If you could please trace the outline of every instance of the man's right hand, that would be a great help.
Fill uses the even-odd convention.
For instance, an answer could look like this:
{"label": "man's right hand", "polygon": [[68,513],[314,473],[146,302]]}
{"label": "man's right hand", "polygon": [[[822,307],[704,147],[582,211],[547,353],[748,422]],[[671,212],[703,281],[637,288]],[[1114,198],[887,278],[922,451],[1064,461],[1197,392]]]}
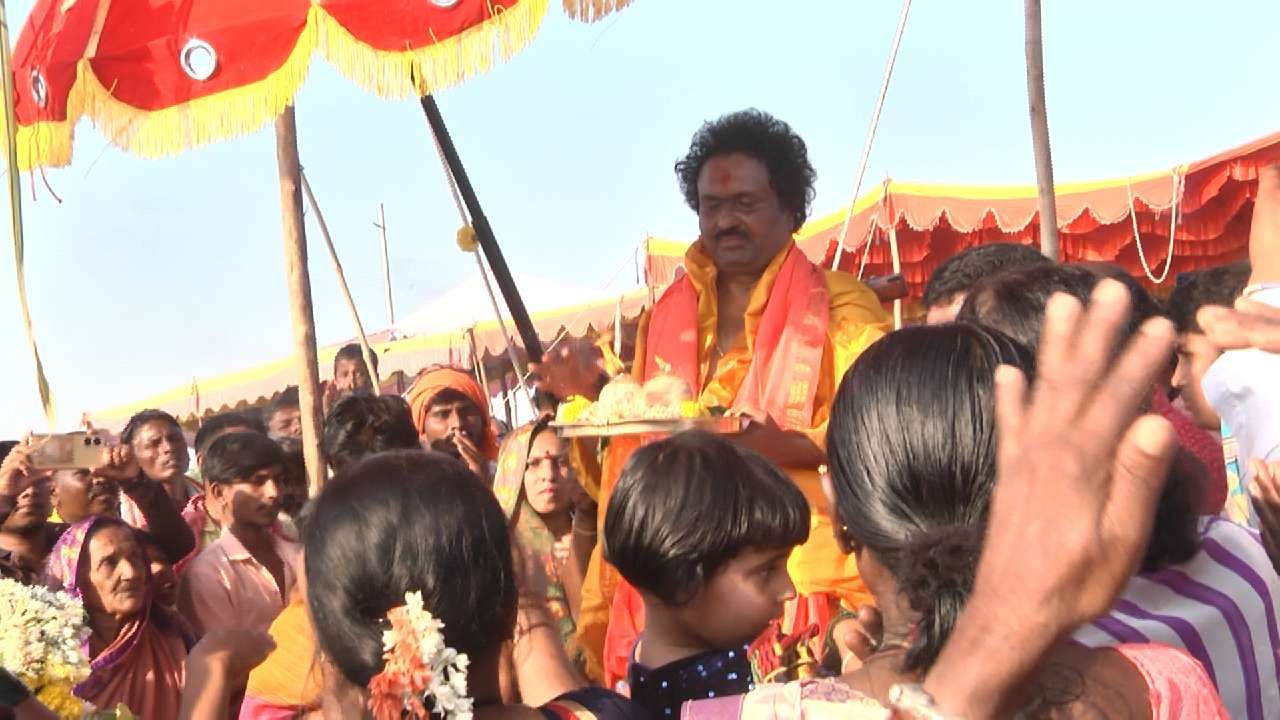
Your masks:
{"label": "man's right hand", "polygon": [[142,474],[138,463],[130,445],[124,444],[104,448],[101,453],[99,466],[91,469],[91,475],[114,481],[127,492],[135,488],[140,480]]}
{"label": "man's right hand", "polygon": [[473,441],[464,432],[453,432],[448,439],[458,451],[461,459],[477,477],[485,481],[489,480],[487,467],[488,463]]}
{"label": "man's right hand", "polygon": [[593,401],[597,399],[601,388],[607,378],[603,355],[599,348],[586,341],[566,339],[550,350],[540,363],[530,363],[530,371],[536,375],[535,386],[559,398],[581,396]]}

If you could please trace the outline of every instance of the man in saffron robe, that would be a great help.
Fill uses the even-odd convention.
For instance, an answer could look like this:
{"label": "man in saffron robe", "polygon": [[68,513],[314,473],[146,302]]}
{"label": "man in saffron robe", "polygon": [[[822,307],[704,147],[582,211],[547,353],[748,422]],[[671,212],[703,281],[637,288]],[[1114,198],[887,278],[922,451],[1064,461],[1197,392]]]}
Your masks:
{"label": "man in saffron robe", "polygon": [[[748,109],[705,124],[694,137],[688,155],[674,167],[687,203],[699,216],[700,236],[685,255],[686,274],[673,283],[641,322],[633,374],[643,382],[666,369],[689,382],[703,404],[749,415],[755,422],[734,441],[771,459],[785,470],[808,497],[813,514],[809,541],[795,550],[787,566],[803,601],[788,608],[789,620],[807,623],[826,613],[837,598],[848,608],[871,602],[852,558],[839,552],[817,470],[825,461],[825,436],[830,406],[843,374],[861,352],[889,329],[888,319],[875,294],[851,275],[823,271],[806,257],[792,239],[805,220],[814,194],[815,173],[803,141],[787,124],[759,111]],[[588,654],[590,673],[598,680],[606,677],[605,638],[619,575],[604,562],[597,546],[583,589],[579,642]],[[598,353],[586,347],[561,347],[537,367],[544,388],[561,397],[579,395],[594,399],[605,381]],[[608,496],[629,453],[640,441],[625,437],[611,442],[603,461],[599,517],[603,520]]]}

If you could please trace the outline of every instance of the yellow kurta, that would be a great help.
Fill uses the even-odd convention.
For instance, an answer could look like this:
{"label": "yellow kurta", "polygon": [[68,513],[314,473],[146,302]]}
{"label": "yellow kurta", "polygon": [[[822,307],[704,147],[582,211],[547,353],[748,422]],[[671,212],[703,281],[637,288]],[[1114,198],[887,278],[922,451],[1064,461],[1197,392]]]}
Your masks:
{"label": "yellow kurta", "polygon": [[[885,334],[892,324],[875,294],[850,274],[826,272],[830,309],[826,346],[823,352],[821,377],[815,393],[814,411],[810,427],[803,430],[818,447],[825,450],[830,407],[846,370],[868,346]],[[809,540],[794,550],[787,566],[799,594],[833,593],[848,607],[871,603],[871,598],[859,576],[853,557],[842,554],[836,546],[830,515],[817,471],[810,468],[783,468],[807,497],[812,511]],[[752,294],[745,317],[745,331],[737,345],[726,352],[702,390],[700,400],[705,407],[731,407],[752,360],[755,333],[787,251],[783,252],[769,265]],[[584,583],[578,638],[589,657],[589,672],[598,679],[602,674],[601,659],[613,592],[617,583],[617,571],[603,562],[599,543],[592,557]],[[697,242],[686,255],[686,270],[698,293],[698,323],[701,375],[705,378],[715,346],[717,316],[716,269]],[[608,496],[626,458],[639,443],[615,441],[603,463],[599,515],[602,533]],[[649,322],[648,316],[642,318],[637,340],[635,372],[642,375]]]}

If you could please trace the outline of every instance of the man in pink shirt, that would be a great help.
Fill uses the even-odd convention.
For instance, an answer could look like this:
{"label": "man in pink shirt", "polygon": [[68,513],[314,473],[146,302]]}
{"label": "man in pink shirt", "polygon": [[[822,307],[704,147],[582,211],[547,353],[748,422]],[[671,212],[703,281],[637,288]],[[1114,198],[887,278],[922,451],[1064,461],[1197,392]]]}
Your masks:
{"label": "man in pink shirt", "polygon": [[272,532],[280,509],[283,467],[281,447],[264,435],[256,432],[233,432],[216,439],[205,452],[203,470],[207,493],[224,511],[227,521],[220,537],[201,552],[184,572],[179,593],[179,608],[200,635],[216,629],[251,629],[265,631],[287,603],[299,576],[301,546]]}

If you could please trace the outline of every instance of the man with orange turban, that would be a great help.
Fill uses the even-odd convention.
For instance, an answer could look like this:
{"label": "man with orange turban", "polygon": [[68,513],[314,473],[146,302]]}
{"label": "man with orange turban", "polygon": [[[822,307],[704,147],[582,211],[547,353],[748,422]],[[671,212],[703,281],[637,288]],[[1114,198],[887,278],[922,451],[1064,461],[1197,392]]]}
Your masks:
{"label": "man with orange turban", "polygon": [[491,467],[498,455],[497,432],[489,412],[488,396],[471,374],[457,368],[443,366],[423,370],[405,396],[410,406],[414,422],[424,447],[449,454],[462,460],[481,478],[488,479],[492,477]]}
{"label": "man with orange turban", "polygon": [[[826,428],[832,400],[845,371],[865,348],[884,334],[891,324],[873,291],[849,274],[825,271],[805,256],[792,238],[807,218],[816,176],[803,141],[786,123],[753,109],[708,122],[695,136],[687,156],[675,167],[686,202],[698,215],[700,236],[685,255],[685,274],[674,282],[640,323],[633,373],[640,382],[668,372],[686,381],[706,408],[721,408],[754,419],[750,429],[730,439],[765,456],[783,468],[808,498],[812,513],[809,539],[792,553],[787,567],[801,597],[788,607],[783,629],[822,626],[839,605],[852,609],[871,601],[853,558],[837,548],[818,470],[825,461]],[[594,679],[606,677],[606,632],[621,629],[610,625],[611,606],[621,579],[597,551],[584,581],[579,637]],[[564,345],[537,367],[543,388],[560,397],[596,397],[605,381],[600,354]],[[599,518],[605,518],[609,494],[629,451],[639,445],[636,438],[615,438],[604,455]],[[626,660],[631,648],[626,643],[618,652]]]}

